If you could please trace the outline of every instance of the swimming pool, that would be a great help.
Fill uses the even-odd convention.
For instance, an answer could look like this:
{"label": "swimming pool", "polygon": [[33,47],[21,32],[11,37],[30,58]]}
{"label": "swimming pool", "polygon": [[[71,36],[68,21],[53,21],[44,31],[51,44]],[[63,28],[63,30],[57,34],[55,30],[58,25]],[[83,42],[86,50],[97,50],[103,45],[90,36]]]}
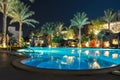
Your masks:
{"label": "swimming pool", "polygon": [[120,50],[118,49],[110,49],[94,48],[51,48],[43,47],[45,48],[39,47],[28,47],[30,48],[22,49],[18,50],[19,53],[21,53],[21,52],[25,54],[25,56],[29,56],[31,58],[23,60],[20,62],[25,65],[37,68],[48,69],[66,70],[88,70],[101,69],[114,67],[120,65]]}

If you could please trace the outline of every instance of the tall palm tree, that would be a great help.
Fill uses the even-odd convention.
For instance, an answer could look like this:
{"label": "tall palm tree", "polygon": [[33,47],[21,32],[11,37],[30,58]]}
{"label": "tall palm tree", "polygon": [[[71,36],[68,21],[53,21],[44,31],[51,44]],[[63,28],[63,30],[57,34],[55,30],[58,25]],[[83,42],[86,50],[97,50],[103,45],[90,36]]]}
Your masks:
{"label": "tall palm tree", "polygon": [[[11,5],[21,0],[0,0],[0,12],[4,13],[3,14],[3,27],[2,31],[3,35],[2,44],[4,48],[6,45],[6,35],[7,21],[7,16],[9,12],[11,9],[11,7],[14,7]],[[29,0],[30,2],[34,2],[34,0]]]}
{"label": "tall palm tree", "polygon": [[2,44],[4,48],[6,45],[6,29],[7,17],[7,0],[0,0],[0,10],[3,14],[3,30],[2,28],[3,37]]}
{"label": "tall palm tree", "polygon": [[29,25],[33,27],[35,27],[35,25],[33,24],[39,23],[39,22],[31,18],[32,15],[33,17],[34,13],[33,11],[29,11],[29,6],[24,5],[24,3],[20,2],[22,3],[15,4],[13,9],[12,10],[12,11],[9,16],[12,18],[10,22],[10,24],[18,22],[19,24],[19,28],[18,41],[20,47],[21,45],[21,40],[22,34],[21,36],[22,28],[23,24],[25,24]]}
{"label": "tall palm tree", "polygon": [[80,13],[77,13],[75,14],[73,19],[71,19],[71,26],[76,26],[79,30],[79,44],[81,44],[81,28],[85,25],[91,23],[88,21],[87,14],[84,12]]}
{"label": "tall palm tree", "polygon": [[109,31],[110,30],[110,26],[111,20],[112,22],[115,18],[116,14],[113,10],[109,9],[108,9],[104,11],[104,15],[106,15],[102,18],[107,22],[108,26]]}

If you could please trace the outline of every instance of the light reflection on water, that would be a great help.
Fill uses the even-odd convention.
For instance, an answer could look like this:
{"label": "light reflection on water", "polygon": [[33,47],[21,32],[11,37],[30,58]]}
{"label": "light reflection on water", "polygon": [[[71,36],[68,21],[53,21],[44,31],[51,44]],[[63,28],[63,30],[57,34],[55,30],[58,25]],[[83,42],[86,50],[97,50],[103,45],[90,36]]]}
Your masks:
{"label": "light reflection on water", "polygon": [[[102,68],[111,67],[117,65],[119,65],[120,63],[120,52],[117,48],[116,50],[112,49],[100,49],[96,48],[98,49],[92,48],[93,49],[87,48],[81,48],[83,49],[77,48],[47,48],[49,49],[45,48],[37,48],[39,49],[34,49],[39,52],[37,52],[31,53],[33,52],[27,53],[26,54],[26,55],[31,57],[30,59],[22,61],[23,64],[36,67],[41,68],[57,69],[72,70],[83,70],[94,69],[98,69]],[[39,51],[40,49],[40,53]]]}

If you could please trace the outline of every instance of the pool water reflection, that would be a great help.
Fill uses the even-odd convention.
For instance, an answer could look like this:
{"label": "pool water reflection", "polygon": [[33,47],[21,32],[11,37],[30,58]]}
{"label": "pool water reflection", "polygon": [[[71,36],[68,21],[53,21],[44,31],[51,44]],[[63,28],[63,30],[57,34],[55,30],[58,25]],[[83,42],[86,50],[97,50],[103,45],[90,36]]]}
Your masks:
{"label": "pool water reflection", "polygon": [[120,63],[120,50],[118,49],[108,49],[92,48],[45,48],[35,47],[31,47],[29,48],[18,50],[18,52],[24,52],[26,56],[30,56],[30,58],[26,60],[22,60],[21,62],[26,65],[38,68],[56,69],[67,70],[81,70],[98,69],[107,68],[119,65]]}

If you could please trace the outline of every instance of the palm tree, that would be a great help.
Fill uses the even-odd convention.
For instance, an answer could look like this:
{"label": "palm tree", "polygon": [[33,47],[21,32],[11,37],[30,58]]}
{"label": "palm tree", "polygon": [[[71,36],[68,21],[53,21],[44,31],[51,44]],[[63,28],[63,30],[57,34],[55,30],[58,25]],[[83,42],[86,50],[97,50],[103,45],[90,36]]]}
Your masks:
{"label": "palm tree", "polygon": [[55,31],[57,36],[60,36],[61,33],[64,28],[63,26],[64,24],[60,22],[55,24],[56,26]]}
{"label": "palm tree", "polygon": [[21,40],[22,34],[21,36],[22,28],[23,24],[25,24],[29,25],[33,27],[35,27],[35,25],[33,24],[39,23],[39,22],[31,18],[30,17],[34,15],[34,12],[33,11],[29,11],[29,7],[25,5],[23,5],[25,4],[21,2],[22,3],[15,4],[13,9],[12,7],[12,11],[9,16],[12,18],[10,22],[10,24],[18,22],[19,24],[19,28],[18,41],[20,47],[21,45]]}
{"label": "palm tree", "polygon": [[66,29],[67,33],[64,34],[66,39],[74,39],[75,34],[73,29],[70,27],[66,27]]}
{"label": "palm tree", "polygon": [[101,47],[102,49],[103,38],[105,37],[106,31],[105,29],[104,29],[100,31],[98,35],[98,37],[100,40]]}
{"label": "palm tree", "polygon": [[52,46],[52,37],[55,30],[55,24],[53,22],[49,22],[47,23],[42,26],[42,31],[45,32],[43,33],[47,35],[49,39],[48,44],[48,45]]}
{"label": "palm tree", "polygon": [[81,44],[81,38],[80,40],[81,34],[81,28],[85,25],[91,23],[88,21],[87,14],[84,12],[80,13],[77,13],[75,14],[73,19],[71,19],[71,26],[75,26],[79,28],[79,44]]}
{"label": "palm tree", "polygon": [[110,30],[110,26],[111,20],[112,22],[115,18],[116,14],[113,10],[109,9],[108,9],[104,11],[104,15],[106,15],[102,18],[107,22],[108,26],[109,31]]}
{"label": "palm tree", "polygon": [[93,20],[91,21],[92,25],[88,26],[90,27],[90,30],[91,28],[93,32],[99,32],[103,29],[105,29],[104,25],[103,27],[104,23],[104,22],[99,19],[95,19],[97,20]]}
{"label": "palm tree", "polygon": [[104,24],[104,22],[99,19],[95,19],[97,20],[93,20],[91,21],[92,25],[89,26],[92,32],[94,32],[95,35],[94,36],[96,39],[96,44],[98,41],[98,36],[99,32],[103,29],[105,29]]}
{"label": "palm tree", "polygon": [[[4,13],[3,14],[3,30],[2,28],[3,37],[2,44],[4,48],[6,45],[6,35],[7,21],[7,16],[9,12],[11,9],[11,7],[14,7],[11,5],[21,0],[0,0],[0,12]],[[34,2],[34,0],[29,0],[30,2]]]}
{"label": "palm tree", "polygon": [[0,10],[3,14],[3,28],[2,32],[3,34],[3,38],[2,43],[3,47],[6,47],[6,28],[7,24],[6,26],[7,20],[7,0],[0,0]]}

